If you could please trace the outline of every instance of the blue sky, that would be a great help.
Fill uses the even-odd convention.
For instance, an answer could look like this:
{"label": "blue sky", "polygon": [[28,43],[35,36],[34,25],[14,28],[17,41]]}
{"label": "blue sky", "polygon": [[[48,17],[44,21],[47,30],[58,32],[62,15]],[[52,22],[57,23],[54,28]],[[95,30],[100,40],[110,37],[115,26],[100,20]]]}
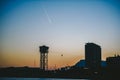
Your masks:
{"label": "blue sky", "polygon": [[[120,31],[120,2],[116,0],[69,0],[71,1],[65,0],[14,0],[6,1],[5,3],[3,0],[1,7],[0,21],[1,23],[1,38],[0,42],[2,51],[1,56],[2,54],[2,62],[7,62],[4,64],[0,63],[0,65],[5,66],[15,66],[13,60],[21,60],[21,58],[26,61],[24,65],[31,66],[32,66],[32,64],[28,64],[26,63],[30,60],[34,60],[33,55],[36,55],[38,61],[39,59],[39,46],[44,45],[44,44],[49,46],[50,47],[49,56],[49,65],[53,65],[56,64],[60,66],[62,65],[57,64],[60,60],[61,64],[67,64],[71,65],[81,59],[84,59],[84,47],[85,43],[89,42],[93,42],[101,46],[102,48],[102,59],[104,59],[104,61],[107,56],[111,56],[116,53],[120,54],[120,47],[119,43],[120,39],[119,34],[120,34],[119,29]],[[63,54],[66,61],[62,61],[61,62],[59,54],[60,55]],[[24,64],[16,64],[19,66],[21,66]],[[7,59],[12,58],[11,62]],[[56,63],[53,59],[53,57],[56,59]],[[9,55],[17,55],[15,56],[7,56]],[[55,57],[59,58],[57,60]],[[19,57],[20,58],[15,58],[15,57]],[[26,56],[30,56],[29,58]],[[69,63],[72,62],[73,60],[73,63]],[[37,66],[39,66],[38,63]],[[27,60],[25,59],[28,58]]]}

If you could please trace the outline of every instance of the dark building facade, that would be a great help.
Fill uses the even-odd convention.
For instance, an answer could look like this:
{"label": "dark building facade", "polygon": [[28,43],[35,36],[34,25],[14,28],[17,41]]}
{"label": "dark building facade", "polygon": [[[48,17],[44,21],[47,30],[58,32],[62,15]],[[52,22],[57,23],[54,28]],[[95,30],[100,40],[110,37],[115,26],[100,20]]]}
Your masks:
{"label": "dark building facade", "polygon": [[101,66],[101,47],[98,45],[94,43],[86,43],[85,48],[85,55],[86,67],[89,68],[100,68]]}
{"label": "dark building facade", "polygon": [[110,67],[120,67],[120,56],[118,55],[113,56],[115,57],[110,57],[106,58],[107,66]]}

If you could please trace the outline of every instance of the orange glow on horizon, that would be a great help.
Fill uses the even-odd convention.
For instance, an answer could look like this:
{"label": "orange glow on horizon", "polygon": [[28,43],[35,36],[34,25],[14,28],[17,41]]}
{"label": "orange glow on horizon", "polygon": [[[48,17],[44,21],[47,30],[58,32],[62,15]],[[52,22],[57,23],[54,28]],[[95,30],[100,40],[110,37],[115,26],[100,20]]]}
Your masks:
{"label": "orange glow on horizon", "polygon": [[[36,48],[36,50],[33,50],[32,52],[30,51],[11,50],[4,50],[3,53],[5,54],[2,54],[2,57],[0,61],[0,66],[3,67],[22,67],[26,66],[31,67],[39,67],[40,65],[40,57],[39,48]],[[79,60],[84,59],[85,59],[84,54],[85,56],[84,52],[84,48],[79,50],[77,49],[70,50],[68,49],[58,49],[58,51],[56,47],[56,49],[52,49],[50,48],[48,55],[48,68],[51,69],[56,69],[67,66],[71,66],[77,63]],[[114,51],[112,52],[108,51],[104,49],[103,48],[102,55],[102,60],[106,60],[106,57],[112,56],[114,55]],[[62,54],[63,56],[60,55]]]}

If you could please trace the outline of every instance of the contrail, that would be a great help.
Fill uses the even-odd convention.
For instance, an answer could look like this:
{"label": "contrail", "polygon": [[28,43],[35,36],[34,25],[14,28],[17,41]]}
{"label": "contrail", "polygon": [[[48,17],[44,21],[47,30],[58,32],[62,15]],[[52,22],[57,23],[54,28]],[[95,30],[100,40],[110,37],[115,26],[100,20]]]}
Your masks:
{"label": "contrail", "polygon": [[42,8],[47,18],[49,23],[52,23],[52,21],[48,14],[47,10],[44,8],[43,9],[43,5]]}

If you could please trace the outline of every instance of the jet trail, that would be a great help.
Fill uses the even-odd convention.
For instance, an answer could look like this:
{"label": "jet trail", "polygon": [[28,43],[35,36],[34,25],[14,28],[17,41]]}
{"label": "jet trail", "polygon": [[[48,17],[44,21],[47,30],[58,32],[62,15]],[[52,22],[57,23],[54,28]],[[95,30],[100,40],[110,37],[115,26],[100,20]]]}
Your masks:
{"label": "jet trail", "polygon": [[46,9],[44,7],[43,9],[43,5],[42,8],[46,16],[46,18],[47,18],[49,23],[51,24],[52,22],[51,18],[50,18]]}

